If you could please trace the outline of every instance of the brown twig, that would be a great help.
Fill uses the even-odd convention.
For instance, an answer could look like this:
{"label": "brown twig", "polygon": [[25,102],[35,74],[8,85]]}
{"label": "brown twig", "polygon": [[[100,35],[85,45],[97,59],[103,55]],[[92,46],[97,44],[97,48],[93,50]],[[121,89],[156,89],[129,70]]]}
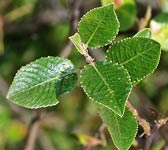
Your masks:
{"label": "brown twig", "polygon": [[36,112],[36,116],[32,119],[28,128],[27,135],[25,139],[24,150],[34,150],[35,146],[35,142],[37,137],[40,124],[41,119],[42,117],[42,113],[41,109],[37,109]]}
{"label": "brown twig", "polygon": [[[98,139],[102,134],[104,132],[105,128],[106,127],[104,123],[102,123],[99,127],[97,132],[95,133],[94,138]],[[88,147],[84,147],[84,150],[91,150],[92,147],[90,146],[86,146]]]}
{"label": "brown twig", "polygon": [[155,135],[161,127],[167,123],[168,121],[168,117],[166,117],[155,121],[155,125],[151,131],[150,136],[147,136],[146,142],[145,143],[144,150],[150,150],[151,145],[154,137],[155,137]]}
{"label": "brown twig", "polygon": [[137,111],[129,101],[127,99],[126,104],[126,105],[131,111],[134,115],[138,121],[139,123],[142,127],[144,131],[144,133],[140,136],[143,136],[145,134],[149,136],[151,132],[151,128],[149,123],[144,119],[140,117]]}
{"label": "brown twig", "polygon": [[140,19],[139,27],[139,31],[140,30],[146,27],[148,24],[151,18],[152,14],[152,10],[151,5],[148,5],[147,8],[146,13],[144,17],[145,18]]}

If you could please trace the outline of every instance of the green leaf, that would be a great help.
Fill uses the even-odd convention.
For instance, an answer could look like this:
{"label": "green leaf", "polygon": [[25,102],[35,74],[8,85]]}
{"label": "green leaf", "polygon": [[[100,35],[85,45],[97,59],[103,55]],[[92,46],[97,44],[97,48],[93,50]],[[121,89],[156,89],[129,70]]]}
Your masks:
{"label": "green leaf", "polygon": [[136,8],[135,0],[123,0],[121,4],[118,7],[117,5],[116,12],[116,13],[120,23],[120,31],[125,31],[129,29],[134,25],[136,18],[137,9]]}
{"label": "green leaf", "polygon": [[69,37],[69,38],[75,46],[79,53],[83,54],[84,50],[85,50],[88,48],[82,43],[79,33],[75,33],[73,36]]}
{"label": "green leaf", "polygon": [[114,7],[113,4],[97,8],[92,10],[83,16],[79,24],[78,30],[81,37],[83,43],[84,43],[90,47],[98,47],[103,46],[110,43],[116,36],[118,32],[119,28],[119,23],[116,15],[114,11]]}
{"label": "green leaf", "polygon": [[120,31],[125,31],[129,29],[134,25],[136,18],[137,9],[136,8],[135,0],[101,0],[102,6],[104,6],[108,5],[112,3],[114,3],[117,16],[120,23]]}
{"label": "green leaf", "polygon": [[75,72],[73,64],[68,60],[64,58],[54,57],[46,57],[39,59],[23,67],[18,71],[8,92],[7,98],[13,102],[24,107],[31,108],[37,108],[50,106],[55,105],[59,102],[57,99],[59,95],[65,92],[71,91],[74,86],[75,86],[77,78],[77,76]]}
{"label": "green leaf", "polygon": [[160,48],[160,44],[153,40],[148,38],[138,37],[134,37],[136,38],[127,39],[114,43],[108,51],[107,56],[107,61],[111,61],[114,63],[118,63],[122,65],[126,68],[128,72],[131,77],[132,84],[135,85],[151,73],[156,69],[160,59],[160,55],[161,51]]}
{"label": "green leaf", "polygon": [[84,90],[88,97],[94,101],[112,110],[119,115],[122,116],[124,112],[125,104],[126,100],[128,97],[131,90],[131,85],[130,78],[128,74],[126,69],[123,66],[109,62],[96,62],[98,63],[93,63],[84,68],[81,73],[81,83]]}
{"label": "green leaf", "polygon": [[131,111],[129,111],[127,107],[125,110],[125,112],[122,118],[120,117],[110,110],[102,106],[100,106],[99,109],[99,113],[102,119],[106,126],[109,131],[114,143],[119,150],[128,150],[131,145],[132,145],[133,141],[134,140],[137,133],[138,125],[136,120]]}
{"label": "green leaf", "polygon": [[152,36],[153,34],[152,38],[160,43],[163,50],[168,50],[168,13],[162,13],[160,14],[153,19],[150,23],[151,30],[152,32]]}
{"label": "green leaf", "polygon": [[150,28],[147,28],[143,29],[137,33],[134,37],[139,37],[150,38],[150,40],[152,36],[151,29]]}

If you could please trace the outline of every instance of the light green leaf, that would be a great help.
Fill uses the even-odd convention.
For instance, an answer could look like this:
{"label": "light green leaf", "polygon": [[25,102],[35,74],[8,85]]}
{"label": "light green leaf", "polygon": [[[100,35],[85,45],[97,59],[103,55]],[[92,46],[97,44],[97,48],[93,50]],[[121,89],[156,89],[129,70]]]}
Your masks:
{"label": "light green leaf", "polygon": [[128,97],[131,90],[131,85],[130,78],[128,74],[126,69],[123,66],[109,62],[96,62],[98,63],[93,63],[84,68],[81,73],[81,83],[84,90],[88,97],[94,101],[112,110],[119,115],[122,116],[124,112],[125,104],[126,100]]}
{"label": "light green leaf", "polygon": [[79,53],[83,54],[84,50],[85,50],[88,48],[82,43],[79,33],[75,33],[73,36],[69,37],[69,38],[75,46]]}
{"label": "light green leaf", "polygon": [[133,141],[134,140],[137,133],[138,125],[136,120],[132,113],[132,112],[129,111],[127,107],[125,110],[125,112],[122,118],[110,110],[102,106],[100,106],[99,111],[99,113],[103,121],[107,127],[107,128],[109,131],[114,143],[119,150],[128,150],[131,145],[132,145]]}
{"label": "light green leaf", "polygon": [[57,99],[59,95],[65,92],[71,91],[74,86],[75,86],[77,78],[77,76],[75,72],[73,64],[68,60],[64,58],[56,57],[45,57],[40,59],[39,59],[23,67],[18,71],[8,92],[7,98],[13,102],[24,107],[31,108],[37,108],[50,106],[55,105],[58,103],[58,99]]}
{"label": "light green leaf", "polygon": [[163,50],[168,50],[168,13],[162,13],[160,14],[153,19],[150,23],[151,30],[152,32],[152,36],[153,34],[152,38],[160,43]]}
{"label": "light green leaf", "polygon": [[114,11],[114,7],[113,4],[97,8],[92,10],[83,16],[79,24],[78,30],[81,37],[83,43],[84,43],[90,47],[98,47],[103,46],[110,43],[116,36],[118,32],[119,28],[119,23],[116,15]]}
{"label": "light green leaf", "polygon": [[131,77],[132,84],[135,85],[151,73],[156,69],[160,59],[160,55],[161,51],[160,48],[160,44],[155,41],[148,38],[138,37],[134,37],[136,38],[127,39],[114,43],[108,51],[107,56],[107,61],[111,61],[114,63],[118,63],[122,65],[126,68],[128,72]]}
{"label": "light green leaf", "polygon": [[146,28],[144,29],[143,29],[137,33],[134,37],[140,37],[151,38],[152,36],[151,29],[150,28]]}

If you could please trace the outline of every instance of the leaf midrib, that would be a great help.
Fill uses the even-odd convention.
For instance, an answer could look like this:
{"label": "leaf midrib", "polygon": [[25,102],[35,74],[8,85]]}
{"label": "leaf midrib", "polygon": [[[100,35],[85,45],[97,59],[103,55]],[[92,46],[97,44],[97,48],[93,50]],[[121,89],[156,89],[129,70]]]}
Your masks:
{"label": "leaf midrib", "polygon": [[[104,83],[107,87],[107,88],[110,93],[114,98],[116,105],[117,103],[118,109],[121,109],[118,107],[120,106],[118,102],[115,98],[115,94],[113,90],[109,87],[109,85],[103,77],[99,71],[96,67],[94,63],[91,64],[100,77]],[[115,111],[116,111],[116,110],[115,109]],[[121,110],[119,110],[119,111],[120,111]]]}
{"label": "leaf midrib", "polygon": [[88,40],[86,44],[88,45],[97,31],[100,25],[105,17],[107,13],[107,11],[105,11],[105,13],[102,18],[99,22],[95,30],[92,34]]}
{"label": "leaf midrib", "polygon": [[110,89],[112,88],[109,87],[109,85],[103,77],[102,75],[96,67],[94,63],[92,64],[91,64],[95,70],[101,78],[106,86],[107,86],[110,93],[114,95],[114,91]]}
{"label": "leaf midrib", "polygon": [[151,50],[152,49],[147,49],[149,50],[144,50],[143,52],[138,54],[135,56],[134,56],[127,60],[121,63],[121,65],[124,65],[130,62],[131,61],[132,61],[138,57]]}
{"label": "leaf midrib", "polygon": [[[119,133],[120,138],[122,134],[121,133],[121,132],[118,120],[116,115],[114,114],[113,114],[116,124],[118,133]],[[118,148],[118,145],[117,146]]]}
{"label": "leaf midrib", "polygon": [[[55,77],[40,83],[33,86],[29,88],[22,91],[16,92],[12,95],[11,93],[11,96],[15,96],[30,90],[44,84],[52,81],[55,80],[59,79],[60,75],[59,75]],[[63,77],[73,74],[74,74],[74,72],[70,72],[72,73],[69,73],[65,75],[61,76]],[[11,97],[10,96],[9,97],[10,93],[8,93],[7,98]]]}

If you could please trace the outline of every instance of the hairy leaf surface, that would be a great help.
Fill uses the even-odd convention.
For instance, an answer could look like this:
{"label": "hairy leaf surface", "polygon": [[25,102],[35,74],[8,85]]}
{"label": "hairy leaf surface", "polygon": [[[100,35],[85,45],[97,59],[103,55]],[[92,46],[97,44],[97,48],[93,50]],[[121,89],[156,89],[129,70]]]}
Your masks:
{"label": "hairy leaf surface", "polygon": [[127,72],[127,70],[120,65],[111,63],[112,62],[96,62],[98,63],[93,63],[89,65],[82,70],[81,77],[82,86],[85,92],[88,96],[89,98],[98,103],[103,105],[107,108],[111,109],[112,110],[119,115],[122,116],[124,112],[125,104],[127,98],[131,90],[131,85],[130,78]]}
{"label": "hairy leaf surface", "polygon": [[39,59],[21,68],[17,73],[10,88],[8,93],[7,98],[13,102],[24,107],[31,108],[37,108],[50,106],[55,105],[58,103],[57,97],[61,94],[70,91],[75,85],[77,80],[77,76],[75,72],[73,64],[68,60],[64,58],[56,57],[45,57],[40,59]]}

